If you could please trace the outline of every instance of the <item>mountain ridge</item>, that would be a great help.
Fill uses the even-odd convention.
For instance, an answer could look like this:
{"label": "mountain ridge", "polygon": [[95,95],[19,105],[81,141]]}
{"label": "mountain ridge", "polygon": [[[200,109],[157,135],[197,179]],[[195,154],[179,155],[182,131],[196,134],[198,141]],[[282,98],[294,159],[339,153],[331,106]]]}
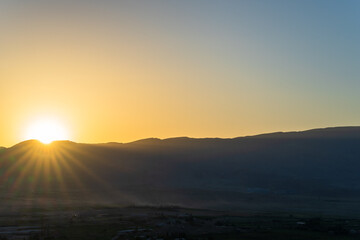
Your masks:
{"label": "mountain ridge", "polygon": [[[151,204],[163,204],[171,198],[171,203],[183,205],[198,203],[204,205],[214,202],[230,202],[235,206],[245,198],[263,199],[273,196],[285,198],[295,196],[318,198],[343,198],[360,199],[360,127],[337,127],[296,132],[274,133],[234,138],[192,138],[184,137],[164,139],[145,139],[128,143],[87,144],[68,141],[58,141],[45,145],[36,140],[25,141],[0,152],[0,185],[4,188],[15,189],[19,192],[47,191],[75,191],[84,190],[101,196],[112,193],[125,195],[130,199]],[[110,197],[118,200],[124,198]]]}
{"label": "mountain ridge", "polygon": [[[339,135],[335,135],[340,131],[346,131],[347,134],[350,130],[353,136],[354,132],[360,136],[360,126],[336,126],[338,127],[333,127],[317,128],[305,130],[297,131],[283,131],[264,133],[252,135],[248,135],[229,138],[213,137],[191,137],[183,136],[179,137],[161,138],[156,138],[154,137],[141,139],[129,142],[117,142],[95,143],[90,143],[76,142],[68,140],[55,140],[49,144],[63,143],[67,143],[93,145],[127,145],[134,144],[153,143],[157,143],[169,141],[186,140],[239,140],[249,138],[277,137],[287,137],[297,135],[299,136],[305,134],[308,136],[308,134],[313,135],[317,133],[321,134],[316,136],[344,137],[344,132]],[[42,144],[39,140],[33,139],[29,139],[31,140],[26,140],[9,147],[4,147],[0,146],[0,149],[9,149],[23,143],[38,143]],[[326,135],[320,133],[328,133]]]}

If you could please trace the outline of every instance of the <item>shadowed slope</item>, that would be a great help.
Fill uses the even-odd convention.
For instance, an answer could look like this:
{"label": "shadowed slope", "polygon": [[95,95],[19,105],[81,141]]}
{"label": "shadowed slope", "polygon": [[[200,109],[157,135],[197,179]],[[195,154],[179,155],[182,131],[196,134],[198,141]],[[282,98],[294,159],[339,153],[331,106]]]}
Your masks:
{"label": "shadowed slope", "polygon": [[[197,193],[204,191],[220,191],[216,198],[233,198],[226,193],[246,194],[322,196],[333,197],[358,197],[360,193],[360,127],[342,127],[340,128],[317,129],[302,132],[276,133],[230,139],[211,138],[197,139],[189,138],[147,139],[125,144],[112,143],[104,144],[80,144],[68,141],[61,141],[46,145],[33,140],[20,143],[0,153],[2,175],[0,179],[3,188],[13,191],[59,191],[65,194],[79,189],[104,196],[108,193],[124,196],[134,196],[144,202],[153,198],[157,191],[193,190],[197,188]],[[197,197],[203,201],[212,200],[204,194]],[[144,194],[152,188],[152,195]]]}

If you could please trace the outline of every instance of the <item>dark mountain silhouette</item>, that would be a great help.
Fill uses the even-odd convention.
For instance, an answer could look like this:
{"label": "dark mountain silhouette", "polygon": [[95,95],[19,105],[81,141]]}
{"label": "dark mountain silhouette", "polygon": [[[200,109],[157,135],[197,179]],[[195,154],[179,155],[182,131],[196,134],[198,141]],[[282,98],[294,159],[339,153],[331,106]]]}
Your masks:
{"label": "dark mountain silhouette", "polygon": [[3,192],[20,192],[35,193],[58,192],[70,194],[77,191],[82,191],[100,196],[137,203],[156,204],[180,204],[187,205],[191,203],[195,206],[212,202],[230,202],[236,204],[249,197],[255,201],[257,197],[264,199],[300,196],[304,197],[357,199],[360,195],[360,127],[338,127],[297,132],[274,133],[228,139],[212,138],[197,139],[184,137],[160,140],[154,138],[141,140],[129,143],[81,144],[68,141],[58,141],[46,146],[35,140],[22,142],[10,148],[0,149],[0,179]]}

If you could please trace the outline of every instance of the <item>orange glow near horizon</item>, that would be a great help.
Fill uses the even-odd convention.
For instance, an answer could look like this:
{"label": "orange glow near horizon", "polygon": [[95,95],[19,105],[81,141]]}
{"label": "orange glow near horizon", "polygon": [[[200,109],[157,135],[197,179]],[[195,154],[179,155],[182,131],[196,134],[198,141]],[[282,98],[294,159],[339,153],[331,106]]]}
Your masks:
{"label": "orange glow near horizon", "polygon": [[[360,126],[360,111],[356,111],[360,101],[358,91],[360,87],[357,52],[359,44],[357,13],[352,11],[359,8],[352,3],[334,4],[324,12],[322,4],[309,6],[301,1],[277,1],[273,4],[267,3],[258,4],[251,1],[210,1],[194,1],[90,1],[20,1],[2,0],[0,4],[0,111],[0,147],[10,147],[28,138],[41,138],[45,142],[64,139],[81,143],[130,142],[146,138],[165,138],[186,136],[198,138],[213,137],[227,138],[281,131],[294,131],[335,126]],[[53,133],[54,127],[44,125],[32,127],[35,118],[48,117],[54,117],[63,130]],[[341,8],[345,17],[340,17]]]}

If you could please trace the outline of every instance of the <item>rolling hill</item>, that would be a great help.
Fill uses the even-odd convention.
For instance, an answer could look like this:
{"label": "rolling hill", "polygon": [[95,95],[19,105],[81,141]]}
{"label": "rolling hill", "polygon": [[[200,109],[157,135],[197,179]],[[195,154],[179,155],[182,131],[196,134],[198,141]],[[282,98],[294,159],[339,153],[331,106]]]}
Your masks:
{"label": "rolling hill", "polygon": [[260,205],[257,199],[267,203],[286,198],[292,199],[319,198],[346,199],[358,199],[360,195],[360,127],[337,127],[298,132],[274,133],[228,139],[212,138],[197,139],[184,137],[160,140],[155,138],[141,140],[129,143],[81,144],[68,141],[58,141],[46,146],[35,140],[26,141],[9,148],[2,148],[0,152],[0,170],[1,192],[8,194],[29,194],[33,196],[48,196],[60,191],[62,195],[73,196],[80,192],[84,192],[78,197],[91,195],[91,200],[104,199],[134,204],[170,204],[188,206],[214,206],[218,203],[236,205],[241,205],[244,199]]}

